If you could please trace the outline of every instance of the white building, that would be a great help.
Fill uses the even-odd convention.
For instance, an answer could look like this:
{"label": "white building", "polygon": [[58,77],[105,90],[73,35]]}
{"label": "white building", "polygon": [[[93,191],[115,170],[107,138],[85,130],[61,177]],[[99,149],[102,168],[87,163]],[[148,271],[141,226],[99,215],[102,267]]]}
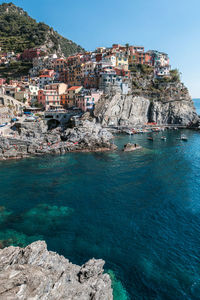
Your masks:
{"label": "white building", "polygon": [[39,80],[39,89],[43,89],[45,85],[48,85],[53,83],[54,79],[54,78],[48,75],[40,75]]}

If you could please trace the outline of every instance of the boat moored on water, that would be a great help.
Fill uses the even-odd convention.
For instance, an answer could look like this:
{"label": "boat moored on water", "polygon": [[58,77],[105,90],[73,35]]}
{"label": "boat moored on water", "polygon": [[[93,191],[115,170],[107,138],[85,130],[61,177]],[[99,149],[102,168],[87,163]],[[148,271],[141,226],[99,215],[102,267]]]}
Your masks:
{"label": "boat moored on water", "polygon": [[147,137],[148,140],[153,141],[153,137]]}
{"label": "boat moored on water", "polygon": [[126,129],[128,130],[124,130],[124,131],[126,134],[133,135],[134,134],[133,130],[132,130]]}
{"label": "boat moored on water", "polygon": [[162,140],[166,141],[167,138],[164,136],[162,136],[161,139]]}
{"label": "boat moored on water", "polygon": [[185,135],[181,135],[181,138],[180,139],[184,141],[187,141],[188,139]]}

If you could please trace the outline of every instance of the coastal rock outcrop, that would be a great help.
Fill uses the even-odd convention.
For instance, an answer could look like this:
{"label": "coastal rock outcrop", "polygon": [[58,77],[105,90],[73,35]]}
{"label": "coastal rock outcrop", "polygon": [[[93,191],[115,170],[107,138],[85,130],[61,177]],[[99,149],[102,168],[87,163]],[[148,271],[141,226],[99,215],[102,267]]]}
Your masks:
{"label": "coastal rock outcrop", "polygon": [[92,259],[81,267],[70,263],[66,258],[48,250],[44,241],[36,241],[25,248],[13,247],[13,246],[0,250],[0,295],[1,299],[16,299],[24,300],[31,299],[54,300],[111,300],[113,299],[111,284],[111,280],[108,274],[104,274],[103,271],[104,261]]}
{"label": "coastal rock outcrop", "polygon": [[155,122],[158,124],[177,124],[188,125],[198,119],[193,103],[190,97],[186,96],[185,98],[169,99],[155,99],[155,100],[142,96],[127,95],[123,95],[119,93],[114,94],[100,99],[95,108],[94,114],[99,122],[104,125],[113,126],[122,126],[141,125],[150,122]]}
{"label": "coastal rock outcrop", "polygon": [[12,136],[6,137],[0,137],[0,159],[6,159],[26,157],[33,155],[54,154],[63,154],[67,152],[78,151],[107,151],[116,149],[116,146],[110,141],[113,137],[111,133],[100,125],[96,123],[94,119],[92,121],[86,120],[82,120],[78,126],[64,130],[59,127],[49,131],[43,121],[39,122],[25,123],[17,123],[13,128]]}
{"label": "coastal rock outcrop", "polygon": [[143,148],[137,144],[128,143],[124,145],[123,151],[126,152],[130,152]]}

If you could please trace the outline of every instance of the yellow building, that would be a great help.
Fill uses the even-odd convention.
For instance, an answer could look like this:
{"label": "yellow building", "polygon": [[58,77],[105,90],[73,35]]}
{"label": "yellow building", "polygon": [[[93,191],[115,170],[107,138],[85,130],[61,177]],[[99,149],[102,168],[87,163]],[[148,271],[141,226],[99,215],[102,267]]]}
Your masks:
{"label": "yellow building", "polygon": [[124,70],[128,70],[128,59],[126,55],[124,55],[124,53],[119,52],[117,53],[116,54],[116,66],[120,68],[123,68]]}

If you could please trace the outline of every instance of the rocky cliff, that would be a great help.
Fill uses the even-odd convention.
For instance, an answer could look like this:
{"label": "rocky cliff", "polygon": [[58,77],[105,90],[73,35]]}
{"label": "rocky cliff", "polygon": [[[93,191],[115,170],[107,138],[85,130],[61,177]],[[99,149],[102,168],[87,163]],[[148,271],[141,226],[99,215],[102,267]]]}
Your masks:
{"label": "rocky cliff", "polygon": [[14,247],[10,247],[0,250],[0,299],[21,300],[33,299],[38,300],[40,299],[45,300],[113,300],[110,276],[107,274],[103,274],[104,261],[92,259],[82,266],[80,267],[71,263],[65,258],[53,252],[47,250],[45,242],[39,241],[31,244],[25,248]]}
{"label": "rocky cliff", "polygon": [[192,100],[189,98],[174,100],[163,101],[159,100],[151,100],[147,98],[139,96],[125,95],[127,96],[116,93],[114,96],[109,96],[101,99],[96,106],[94,113],[100,123],[104,125],[117,126],[141,125],[148,122],[155,122],[159,124],[179,124],[188,125],[198,119]]}
{"label": "rocky cliff", "polygon": [[160,79],[159,80],[154,78],[153,70],[150,68],[139,70],[137,70],[131,74],[130,85],[130,91],[127,95],[123,95],[117,92],[102,97],[96,105],[95,108],[94,114],[98,121],[104,125],[111,125],[115,126],[120,125],[141,125],[148,122],[155,122],[159,124],[179,124],[188,125],[195,122],[198,118],[191,98],[187,89],[180,81],[177,74],[175,78],[173,71],[171,77]]}

